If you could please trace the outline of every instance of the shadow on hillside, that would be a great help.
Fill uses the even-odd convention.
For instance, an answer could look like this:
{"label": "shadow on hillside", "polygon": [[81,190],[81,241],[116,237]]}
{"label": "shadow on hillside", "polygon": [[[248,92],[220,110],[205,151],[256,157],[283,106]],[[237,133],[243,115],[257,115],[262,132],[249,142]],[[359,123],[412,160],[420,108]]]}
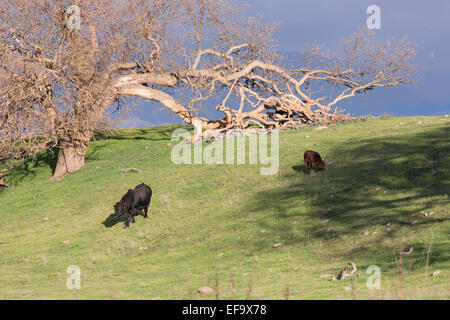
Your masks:
{"label": "shadow on hillside", "polygon": [[122,222],[123,224],[128,218],[128,214],[125,214],[123,215],[118,219],[114,217],[114,213],[110,214],[102,223],[106,228],[110,228],[114,226],[118,223]]}
{"label": "shadow on hillside", "polygon": [[[324,155],[327,170],[319,172],[311,172],[310,177],[303,174],[303,165],[295,165],[287,175],[293,183],[287,187],[279,187],[261,192],[248,206],[249,212],[268,211],[277,215],[278,222],[270,224],[261,219],[261,227],[280,235],[285,244],[293,244],[312,239],[339,239],[345,235],[363,234],[367,230],[374,231],[373,227],[381,228],[373,241],[381,241],[385,238],[394,236],[401,226],[412,226],[416,227],[448,221],[447,217],[424,216],[421,212],[426,212],[435,205],[445,206],[450,189],[449,165],[450,161],[450,127],[437,126],[429,132],[406,136],[363,139],[352,144],[342,145]],[[295,226],[291,222],[296,219],[307,222],[302,236],[295,232]],[[306,214],[296,208],[303,202],[309,207]]]}
{"label": "shadow on hillside", "polygon": [[[298,172],[304,172],[304,165],[300,166],[302,165],[296,165],[292,166],[292,169]],[[315,167],[312,168],[315,169]]]}
{"label": "shadow on hillside", "polygon": [[[305,169],[305,166],[303,165],[296,165],[292,166],[292,169],[298,172],[304,173]],[[313,165],[311,169],[311,173],[316,172],[318,172],[319,171],[316,166]]]}
{"label": "shadow on hillside", "polygon": [[101,160],[100,155],[99,157],[99,152],[110,147],[108,144],[90,144],[85,155],[85,162],[100,160]]}
{"label": "shadow on hillside", "polygon": [[161,141],[165,141],[170,140],[173,131],[178,128],[186,128],[190,129],[189,127],[178,125],[172,125],[170,126],[130,129],[125,132],[118,130],[113,131],[109,132],[98,132],[94,133],[94,137],[96,141],[103,140],[138,140]]}
{"label": "shadow on hillside", "polygon": [[36,175],[36,168],[46,166],[51,168],[52,176],[55,170],[58,157],[58,152],[56,148],[55,149],[43,151],[35,156],[37,157],[26,160],[14,169],[5,173],[3,177],[12,186],[20,184],[22,181],[27,180],[33,179]]}
{"label": "shadow on hillside", "polygon": [[[111,214],[101,223],[107,228],[110,228],[121,222],[124,223],[129,217],[128,213],[123,215],[118,219],[114,217],[114,213]],[[142,210],[140,210],[138,214],[138,216],[144,216],[144,214]],[[130,225],[132,224],[131,222]]]}

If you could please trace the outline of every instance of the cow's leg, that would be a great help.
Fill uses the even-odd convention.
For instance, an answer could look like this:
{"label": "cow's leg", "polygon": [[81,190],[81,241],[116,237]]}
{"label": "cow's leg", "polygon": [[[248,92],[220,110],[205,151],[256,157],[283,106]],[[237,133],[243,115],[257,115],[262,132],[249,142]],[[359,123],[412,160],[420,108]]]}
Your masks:
{"label": "cow's leg", "polygon": [[307,168],[308,164],[307,160],[304,160],[304,173],[307,174]]}
{"label": "cow's leg", "polygon": [[130,216],[125,222],[124,228],[130,227],[129,226],[132,216]]}
{"label": "cow's leg", "polygon": [[142,207],[138,207],[135,211],[135,215],[134,213],[132,220],[132,223],[135,223],[135,219],[133,219],[139,215],[139,211],[143,208]]}
{"label": "cow's leg", "polygon": [[135,216],[137,216],[139,212],[139,209],[137,208],[135,208],[130,217],[132,223],[135,223]]}
{"label": "cow's leg", "polygon": [[130,213],[129,211],[129,218],[126,220],[124,228],[130,227],[129,226],[130,221],[134,221],[134,217],[136,210],[137,209],[133,209]]}
{"label": "cow's leg", "polygon": [[147,218],[149,216],[147,215],[148,211],[149,205],[147,205],[144,209],[144,218]]}

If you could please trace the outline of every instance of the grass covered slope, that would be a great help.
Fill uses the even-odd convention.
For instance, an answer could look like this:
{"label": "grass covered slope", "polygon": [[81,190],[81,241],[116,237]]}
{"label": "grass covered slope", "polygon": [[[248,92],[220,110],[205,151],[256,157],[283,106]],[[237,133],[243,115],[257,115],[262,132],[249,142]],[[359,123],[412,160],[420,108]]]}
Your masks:
{"label": "grass covered slope", "polygon": [[[334,126],[321,130],[314,127],[280,133],[280,168],[276,176],[261,176],[259,165],[175,165],[171,160],[170,134],[176,127],[164,127],[115,131],[109,139],[99,137],[89,145],[85,168],[57,182],[49,182],[55,160],[50,153],[41,154],[34,162],[28,162],[5,177],[12,187],[0,193],[0,299],[133,299],[236,298],[296,299],[407,298],[449,298],[449,199],[450,129],[448,117],[417,117],[412,118],[387,118]],[[139,216],[129,229],[123,229],[123,223],[108,218],[113,211],[113,205],[127,190],[142,182],[149,184],[154,189],[148,219]],[[312,172],[309,178],[303,174],[303,152],[308,149],[319,151],[326,163],[326,171]],[[346,266],[349,261],[355,262],[360,276],[353,280],[329,281],[332,275]],[[70,290],[66,288],[67,268],[70,264],[81,267],[81,290]],[[368,290],[366,283],[370,264],[381,268],[381,289]],[[411,245],[415,250],[403,259],[400,269],[398,252]],[[199,295],[196,289],[207,285],[216,290],[211,295]],[[123,177],[121,169],[130,167],[141,169],[140,173],[130,172]],[[442,270],[438,276],[429,276],[436,270]]]}

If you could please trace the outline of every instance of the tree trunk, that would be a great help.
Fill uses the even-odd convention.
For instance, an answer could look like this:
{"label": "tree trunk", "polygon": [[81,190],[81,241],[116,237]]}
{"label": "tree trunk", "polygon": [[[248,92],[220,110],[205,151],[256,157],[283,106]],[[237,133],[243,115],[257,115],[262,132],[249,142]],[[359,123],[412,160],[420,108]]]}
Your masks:
{"label": "tree trunk", "polygon": [[57,164],[53,176],[50,180],[58,180],[67,174],[74,172],[82,168],[85,164],[84,159],[88,145],[94,131],[102,117],[104,112],[114,101],[117,96],[116,88],[110,87],[105,87],[104,83],[99,82],[96,86],[87,88],[86,91],[80,90],[77,102],[78,109],[82,111],[72,119],[70,127],[61,132],[58,140],[59,150]]}
{"label": "tree trunk", "polygon": [[50,181],[58,180],[67,174],[74,172],[82,168],[85,164],[84,159],[87,147],[87,143],[76,144],[66,143],[62,143],[59,149],[58,156],[57,164],[53,175]]}

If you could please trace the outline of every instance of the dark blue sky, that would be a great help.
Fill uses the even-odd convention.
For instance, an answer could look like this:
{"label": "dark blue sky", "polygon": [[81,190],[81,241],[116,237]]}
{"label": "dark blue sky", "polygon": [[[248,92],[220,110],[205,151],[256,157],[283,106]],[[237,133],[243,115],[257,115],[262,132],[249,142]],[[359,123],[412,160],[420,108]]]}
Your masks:
{"label": "dark blue sky", "polygon": [[[450,114],[450,0],[380,0],[376,1],[358,0],[247,0],[249,15],[261,14],[266,21],[281,21],[281,26],[275,35],[279,51],[297,51],[309,43],[318,42],[331,49],[336,49],[344,38],[348,38],[360,27],[365,27],[368,16],[366,12],[368,5],[378,5],[381,10],[381,30],[375,30],[376,37],[382,40],[394,35],[401,37],[407,35],[409,40],[416,43],[418,53],[413,63],[424,68],[419,83],[393,88],[378,88],[363,95],[346,100],[345,111],[355,115],[371,114],[376,115],[387,113],[399,116]],[[166,111],[161,111],[161,106],[154,103],[146,103],[138,108],[124,126],[129,127],[180,123],[178,117],[171,115]],[[233,4],[241,5],[243,1],[231,0]]]}

